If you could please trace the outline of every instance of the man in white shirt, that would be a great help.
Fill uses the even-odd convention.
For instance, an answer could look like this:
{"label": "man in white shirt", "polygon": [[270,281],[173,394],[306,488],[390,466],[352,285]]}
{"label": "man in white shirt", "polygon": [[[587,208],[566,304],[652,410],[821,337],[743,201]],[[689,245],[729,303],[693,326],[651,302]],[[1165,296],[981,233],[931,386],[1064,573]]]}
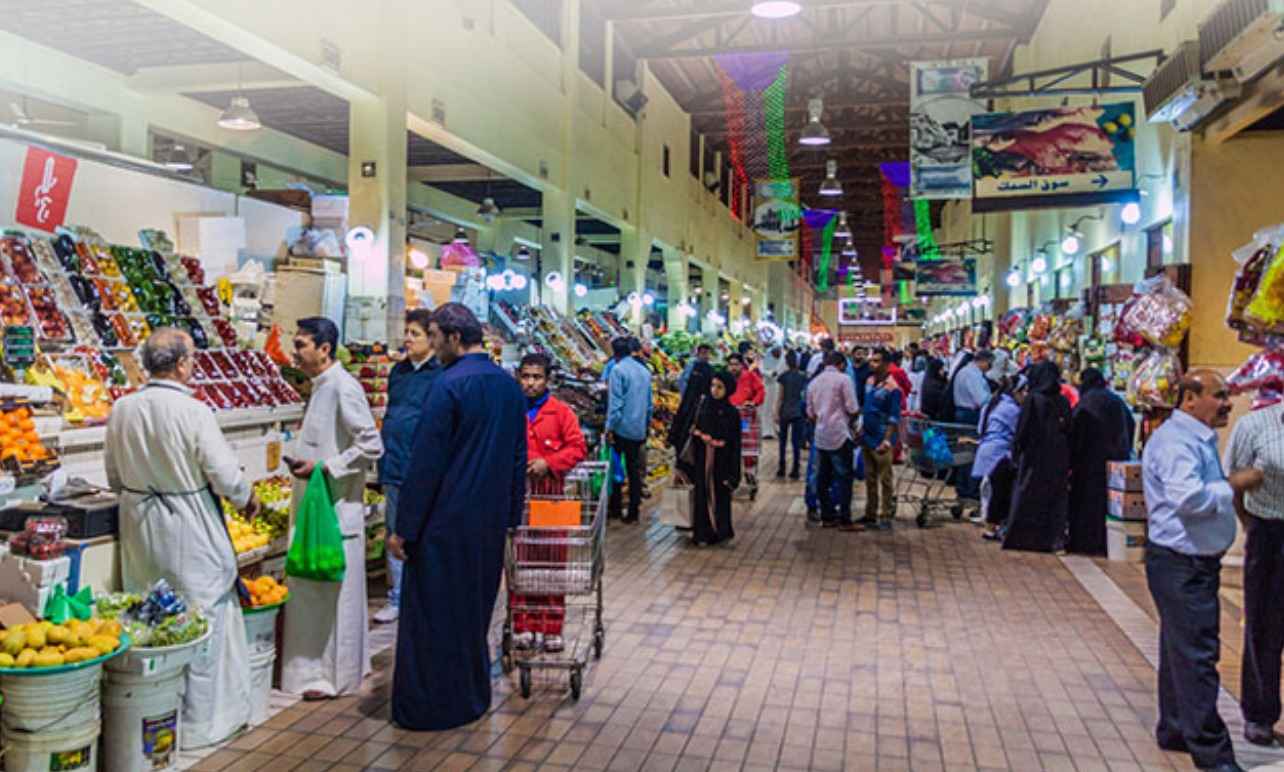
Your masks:
{"label": "man in white shirt", "polygon": [[[825,368],[810,384],[807,391],[807,410],[809,418],[815,423],[814,440],[818,455],[817,490],[821,507],[821,517],[824,527],[837,527],[846,531],[861,530],[853,522],[851,512],[854,454],[855,446],[850,426],[851,420],[860,410],[851,378],[844,371],[846,357],[841,353],[830,349],[825,362]],[[833,484],[836,477],[838,484],[838,501],[834,502]]]}
{"label": "man in white shirt", "polygon": [[294,481],[292,502],[301,502],[314,466],[321,465],[326,473],[344,544],[347,571],[341,583],[291,579],[291,603],[284,620],[282,690],[314,701],[356,692],[370,667],[368,642],[364,498],[366,475],[383,453],[383,446],[364,392],[359,383],[335,360],[339,332],[333,321],[320,317],[300,319],[294,341],[296,365],[312,378],[313,390],[290,462]]}
{"label": "man in white shirt", "polygon": [[1281,716],[1281,657],[1284,652],[1284,619],[1279,606],[1284,590],[1284,403],[1277,403],[1245,415],[1235,425],[1226,450],[1224,467],[1232,474],[1240,470],[1260,470],[1265,477],[1261,488],[1235,494],[1234,501],[1239,519],[1246,532],[1243,585],[1245,622],[1241,674],[1241,707],[1245,723],[1245,738],[1255,744],[1268,747],[1278,744],[1274,728]]}

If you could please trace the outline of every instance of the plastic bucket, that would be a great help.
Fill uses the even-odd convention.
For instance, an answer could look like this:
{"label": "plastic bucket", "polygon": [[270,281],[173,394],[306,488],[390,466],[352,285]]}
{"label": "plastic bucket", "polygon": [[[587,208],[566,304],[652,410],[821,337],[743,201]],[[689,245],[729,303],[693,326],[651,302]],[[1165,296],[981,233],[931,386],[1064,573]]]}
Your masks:
{"label": "plastic bucket", "polygon": [[249,695],[250,707],[249,724],[254,727],[266,722],[268,718],[269,701],[273,677],[273,670],[276,657],[275,649],[264,652],[257,652],[252,650],[249,655],[250,677],[250,688]]}
{"label": "plastic bucket", "polygon": [[178,741],[181,730],[182,701],[185,688],[186,669],[181,666],[153,675],[109,671],[104,680],[102,753],[105,770],[167,770],[175,768],[178,760]]}
{"label": "plastic bucket", "polygon": [[252,656],[258,654],[276,653],[276,622],[281,606],[277,605],[260,609],[243,609],[243,615],[249,652]]}
{"label": "plastic bucket", "polygon": [[6,772],[47,772],[51,770],[93,770],[97,768],[97,742],[100,731],[100,684],[102,676],[102,664],[36,677],[0,675],[0,689],[6,700],[2,719],[4,732],[4,763]]}
{"label": "plastic bucket", "polygon": [[3,763],[5,772],[48,772],[52,770],[93,772],[98,769],[98,754],[97,747],[100,730],[100,723],[96,720],[75,728],[48,731],[36,734],[8,731],[0,735],[0,747],[4,748]]}

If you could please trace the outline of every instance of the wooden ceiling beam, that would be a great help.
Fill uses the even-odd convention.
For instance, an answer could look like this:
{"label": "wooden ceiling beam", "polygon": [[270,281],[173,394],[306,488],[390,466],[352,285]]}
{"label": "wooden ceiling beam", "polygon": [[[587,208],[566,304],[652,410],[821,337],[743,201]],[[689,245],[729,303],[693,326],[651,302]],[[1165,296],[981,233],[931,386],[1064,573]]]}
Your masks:
{"label": "wooden ceiling beam", "polygon": [[796,43],[758,44],[746,46],[715,48],[664,49],[642,46],[636,51],[639,59],[653,60],[702,58],[725,54],[782,52],[797,53],[810,53],[820,51],[846,49],[861,51],[884,50],[899,50],[904,48],[990,40],[1002,41],[1012,39],[1017,33],[1009,29],[989,29],[946,33],[899,35],[854,39],[827,39]]}

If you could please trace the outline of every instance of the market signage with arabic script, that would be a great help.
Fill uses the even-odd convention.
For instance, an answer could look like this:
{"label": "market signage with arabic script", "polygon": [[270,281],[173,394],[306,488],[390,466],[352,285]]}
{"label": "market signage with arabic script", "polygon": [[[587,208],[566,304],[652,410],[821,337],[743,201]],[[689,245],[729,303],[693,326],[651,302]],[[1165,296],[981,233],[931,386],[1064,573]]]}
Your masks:
{"label": "market signage with arabic script", "polygon": [[1054,108],[1015,113],[987,113],[972,117],[973,211],[993,211],[1115,203],[1136,199],[1134,106],[1129,102],[1109,105]]}
{"label": "market signage with arabic script", "polygon": [[14,218],[17,223],[51,233],[64,222],[77,165],[76,160],[35,147],[29,147],[26,154]]}
{"label": "market signage with arabic script", "polygon": [[755,182],[755,203],[752,226],[756,239],[756,256],[761,261],[791,261],[799,258],[799,231],[802,220],[802,211],[799,200],[799,185],[797,179],[773,180],[762,179]]}

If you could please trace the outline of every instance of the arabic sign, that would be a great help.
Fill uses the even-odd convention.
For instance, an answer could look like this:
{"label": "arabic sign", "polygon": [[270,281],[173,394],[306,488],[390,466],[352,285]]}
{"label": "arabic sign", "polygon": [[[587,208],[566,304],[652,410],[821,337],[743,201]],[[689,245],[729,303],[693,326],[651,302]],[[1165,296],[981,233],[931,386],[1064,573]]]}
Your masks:
{"label": "arabic sign", "polygon": [[911,62],[910,67],[910,162],[912,175],[909,195],[913,198],[934,199],[965,199],[972,195],[972,167],[970,153],[970,118],[984,109],[968,95],[971,86],[986,79],[988,72],[988,60],[983,58],[930,62]]}
{"label": "arabic sign", "polygon": [[944,259],[933,261],[922,261],[917,264],[917,296],[971,296],[976,294],[976,260],[972,258]]}
{"label": "arabic sign", "polygon": [[974,183],[974,212],[1058,206],[1076,206],[1136,200],[1135,167],[1135,119],[1133,103],[1121,103],[1109,105],[1053,108],[1017,113],[991,113],[974,116],[972,123],[972,156]]}
{"label": "arabic sign", "polygon": [[756,239],[756,256],[761,261],[791,261],[799,258],[799,230],[802,219],[802,211],[799,201],[799,187],[797,179],[779,180],[764,180],[755,182],[755,203],[752,226]]}
{"label": "arabic sign", "polygon": [[29,147],[26,154],[18,197],[15,219],[17,223],[48,232],[52,232],[64,222],[73,181],[78,161],[35,147]]}

